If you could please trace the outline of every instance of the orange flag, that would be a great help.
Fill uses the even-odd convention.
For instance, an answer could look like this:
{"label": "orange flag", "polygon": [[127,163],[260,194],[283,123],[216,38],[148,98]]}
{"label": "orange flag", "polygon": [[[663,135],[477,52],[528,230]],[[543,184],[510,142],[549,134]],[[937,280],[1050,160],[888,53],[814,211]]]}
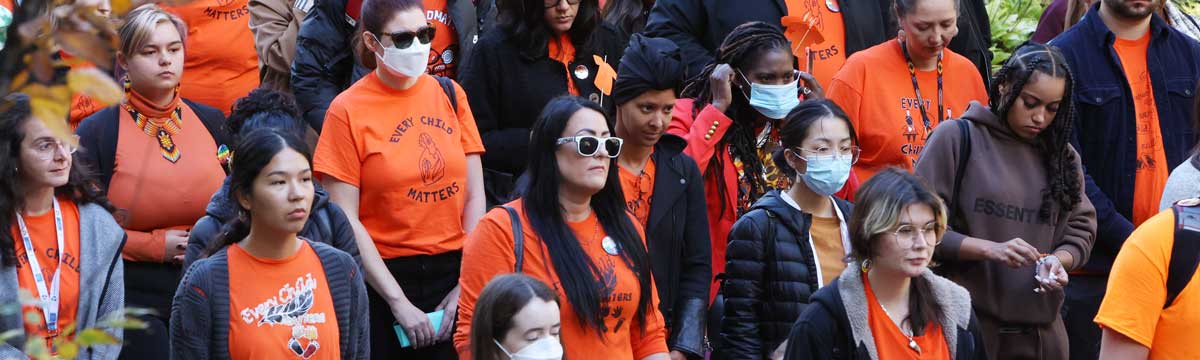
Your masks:
{"label": "orange flag", "polygon": [[601,92],[606,95],[611,95],[612,87],[617,75],[616,71],[598,55],[593,55],[594,61],[598,65],[599,69],[595,78],[594,83]]}
{"label": "orange flag", "polygon": [[813,26],[812,21],[808,15],[803,17],[790,15],[781,18],[781,23],[785,29],[785,36],[792,44],[793,54],[799,57],[808,57],[804,49],[814,44],[824,43],[824,37],[817,28]]}

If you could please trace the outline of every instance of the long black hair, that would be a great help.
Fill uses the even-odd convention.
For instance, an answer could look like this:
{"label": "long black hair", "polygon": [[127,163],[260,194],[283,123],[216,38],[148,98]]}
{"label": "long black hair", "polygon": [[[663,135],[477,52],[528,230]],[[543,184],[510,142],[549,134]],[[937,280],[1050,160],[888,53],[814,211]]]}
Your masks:
{"label": "long black hair", "polygon": [[[712,82],[709,78],[718,64],[727,64],[743,73],[745,69],[771,51],[785,51],[790,55],[790,46],[788,41],[777,27],[758,21],[747,23],[734,28],[722,43],[716,54],[716,60],[695,77],[683,91],[682,97],[694,98],[693,117],[712,101]],[[718,184],[717,188],[722,207],[727,207],[724,179],[720,174],[723,168],[724,156],[718,155],[726,150],[726,146],[730,147],[733,158],[741,161],[744,165],[745,178],[749,180],[750,194],[751,199],[757,198],[768,191],[770,186],[761,178],[763,165],[758,155],[754,122],[758,114],[749,104],[744,92],[739,92],[734,85],[733,99],[726,113],[734,120],[728,131],[717,144],[718,154],[704,171],[706,177],[714,177]]]}
{"label": "long black hair", "polygon": [[243,137],[236,146],[237,151],[233,157],[229,179],[229,191],[227,191],[227,201],[237,205],[238,215],[224,224],[219,241],[214,242],[208,250],[209,256],[228,246],[240,241],[249,235],[252,217],[249,210],[242,208],[238,199],[239,195],[248,197],[252,195],[254,181],[262,170],[280,153],[288,149],[294,150],[304,156],[311,169],[312,157],[307,145],[295,135],[270,128],[265,128],[252,131]]}
{"label": "long black hair", "polygon": [[514,326],[514,317],[532,301],[536,299],[546,302],[552,301],[560,305],[557,294],[544,283],[526,275],[516,273],[497,276],[489,281],[480,293],[476,302],[474,315],[470,331],[470,346],[473,360],[507,360],[495,341],[502,341],[506,335]]}
{"label": "long black hair", "polygon": [[[601,311],[602,295],[596,281],[603,278],[599,268],[584,251],[564,218],[558,196],[562,181],[556,159],[557,142],[572,115],[580,111],[593,111],[604,115],[603,110],[595,103],[579,97],[563,96],[550,101],[531,129],[526,180],[522,189],[523,207],[535,231],[545,244],[568,300],[580,321],[603,335],[604,315]],[[622,250],[620,258],[637,276],[640,290],[636,319],[642,324],[652,297],[650,264],[644,242],[627,214],[616,161],[612,158],[605,187],[591,197],[590,205],[606,234],[617,242]],[[613,122],[605,116],[608,126],[613,128]]]}
{"label": "long black hair", "polygon": [[[814,99],[805,101],[789,112],[779,130],[782,146],[774,152],[773,160],[780,171],[789,177],[795,177],[798,171],[787,162],[785,150],[791,149],[794,151],[802,146],[803,141],[811,135],[811,129],[816,122],[822,119],[831,117],[843,121],[848,128],[851,141],[856,147],[859,143],[855,129],[847,114],[835,103],[827,99]],[[801,185],[804,182],[796,182]]]}
{"label": "long black hair", "polygon": [[[12,93],[0,100],[0,175],[6,179],[0,187],[0,245],[0,267],[14,266],[17,262],[15,254],[15,239],[10,230],[15,220],[14,214],[24,206],[24,194],[27,190],[21,180],[20,172],[23,165],[20,158],[21,144],[25,138],[24,127],[28,121],[39,121],[33,117],[29,97],[21,93]],[[67,184],[55,188],[55,196],[69,199],[78,205],[97,204],[113,214],[116,210],[101,191],[99,186],[93,175],[73,154]]]}
{"label": "long black hair", "polygon": [[[543,56],[547,55],[549,40],[557,41],[552,30],[544,20],[545,8],[543,0],[497,0],[497,25],[509,34],[510,39],[523,54],[533,57]],[[581,0],[575,19],[567,34],[575,48],[582,50],[591,48],[593,33],[600,24],[601,19],[598,0]]]}
{"label": "long black hair", "polygon": [[1035,43],[1026,43],[1018,48],[995,75],[990,92],[990,108],[1006,125],[1009,112],[1025,86],[1036,73],[1065,80],[1064,94],[1058,111],[1046,129],[1037,135],[1034,145],[1042,155],[1048,187],[1042,190],[1042,203],[1038,212],[1039,221],[1049,221],[1055,204],[1062,211],[1069,211],[1081,202],[1081,170],[1075,166],[1076,156],[1070,145],[1071,132],[1076,113],[1073,91],[1074,76],[1061,52],[1056,47]]}
{"label": "long black hair", "polygon": [[648,16],[649,12],[655,3],[655,0],[608,0],[603,8],[604,20],[621,31],[622,33],[630,35],[639,33],[644,29]]}
{"label": "long black hair", "polygon": [[252,91],[244,97],[237,100],[226,122],[227,133],[234,135],[235,145],[241,137],[257,129],[267,127],[278,129],[284,132],[291,133],[303,139],[307,128],[294,97],[290,94],[267,88],[259,88]]}

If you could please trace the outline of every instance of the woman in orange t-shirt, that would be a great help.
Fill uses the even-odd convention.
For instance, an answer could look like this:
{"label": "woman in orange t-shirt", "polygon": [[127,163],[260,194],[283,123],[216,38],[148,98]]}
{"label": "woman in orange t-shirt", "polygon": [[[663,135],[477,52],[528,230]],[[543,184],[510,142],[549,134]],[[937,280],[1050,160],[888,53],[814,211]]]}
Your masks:
{"label": "woman in orange t-shirt", "polygon": [[332,246],[298,237],[308,220],[315,192],[310,155],[306,144],[295,135],[273,129],[262,129],[247,134],[238,144],[226,200],[238,204],[239,215],[225,225],[226,231],[207,258],[199,260],[190,267],[175,296],[171,319],[171,358],[176,359],[367,359],[368,316],[365,286],[356,262],[350,255]]}
{"label": "woman in orange t-shirt", "polygon": [[21,304],[18,295],[23,291],[42,301],[41,305],[27,304],[18,311],[0,313],[0,330],[17,330],[16,337],[0,343],[0,358],[29,358],[13,344],[42,344],[54,355],[61,342],[73,339],[80,330],[98,328],[116,339],[117,343],[80,349],[79,359],[114,359],[121,350],[122,329],[104,326],[99,322],[124,308],[124,269],[120,254],[124,233],[111,214],[113,208],[97,190],[94,179],[89,177],[75,157],[77,147],[69,140],[57,137],[43,122],[34,118],[28,95],[14,93],[4,98],[0,105],[5,111],[0,114],[0,159],[0,173],[6,180],[0,187],[0,304]]}
{"label": "woman in orange t-shirt", "polygon": [[862,141],[861,160],[853,167],[857,177],[864,181],[887,166],[896,166],[911,171],[928,137],[941,122],[964,112],[971,101],[989,102],[983,79],[970,60],[946,48],[958,31],[957,24],[959,0],[895,0],[894,8],[902,34],[898,39],[880,44],[851,56],[827,87],[827,96],[847,112]]}
{"label": "woman in orange t-shirt", "polygon": [[188,29],[186,41],[188,56],[184,65],[186,73],[181,82],[180,92],[185,97],[216,108],[225,114],[229,114],[235,101],[260,85],[257,53],[255,47],[253,34],[249,25],[250,13],[247,0],[193,0],[174,6],[164,6],[165,10],[175,14],[184,21]]}
{"label": "woman in orange t-shirt", "polygon": [[665,328],[657,304],[657,294],[653,286],[651,264],[640,229],[626,211],[615,158],[620,153],[622,140],[611,135],[610,124],[599,105],[579,97],[560,97],[550,102],[531,130],[530,159],[521,198],[489,213],[472,234],[464,249],[458,331],[454,337],[461,359],[471,359],[469,344],[476,302],[485,283],[498,274],[520,272],[550,284],[564,301],[562,305],[562,341],[567,359],[589,359],[620,360],[668,359]]}
{"label": "woman in orange t-shirt", "polygon": [[[361,259],[367,275],[372,316],[371,351],[378,358],[454,359],[455,351],[450,341],[459,295],[458,282],[463,242],[484,213],[483,180],[480,158],[484,151],[465,92],[454,81],[424,73],[436,30],[428,25],[420,0],[366,0],[360,20],[363,51],[358,57],[375,69],[333,100],[327,113],[314,162],[331,200],[344,210],[356,234]],[[402,349],[394,326],[397,322],[415,346]],[[441,324],[432,324],[427,313],[443,312]]]}

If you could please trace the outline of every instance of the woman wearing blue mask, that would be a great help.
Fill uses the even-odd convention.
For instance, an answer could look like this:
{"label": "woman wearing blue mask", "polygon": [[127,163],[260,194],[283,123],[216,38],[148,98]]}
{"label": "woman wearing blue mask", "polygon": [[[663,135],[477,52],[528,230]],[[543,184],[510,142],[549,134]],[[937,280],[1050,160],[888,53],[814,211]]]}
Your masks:
{"label": "woman wearing blue mask", "polygon": [[[686,87],[672,112],[672,121],[666,132],[685,138],[688,144],[683,152],[693,158],[704,175],[710,233],[712,237],[712,268],[714,276],[724,271],[726,236],[737,218],[749,210],[750,206],[768,191],[789,188],[791,180],[781,174],[772,159],[774,151],[778,148],[780,120],[799,103],[799,95],[805,92],[810,99],[823,97],[820,87],[810,75],[794,70],[795,60],[788,41],[777,27],[760,22],[751,22],[737,27],[728,35],[717,53],[716,63],[706,68],[701,75]],[[711,294],[718,293],[714,282]],[[799,86],[802,78],[805,86]]]}
{"label": "woman wearing blue mask", "polygon": [[748,213],[737,221],[730,234],[726,258],[726,278],[723,290],[725,304],[720,329],[721,345],[720,354],[729,359],[781,358],[789,330],[809,302],[809,297],[819,288],[832,282],[846,267],[845,257],[850,249],[846,221],[851,214],[852,206],[848,201],[831,196],[844,185],[859,154],[854,128],[844,112],[829,100],[811,100],[802,103],[788,114],[780,130],[781,143],[773,158],[782,175],[793,179],[793,185],[787,190],[771,190],[757,201]]}

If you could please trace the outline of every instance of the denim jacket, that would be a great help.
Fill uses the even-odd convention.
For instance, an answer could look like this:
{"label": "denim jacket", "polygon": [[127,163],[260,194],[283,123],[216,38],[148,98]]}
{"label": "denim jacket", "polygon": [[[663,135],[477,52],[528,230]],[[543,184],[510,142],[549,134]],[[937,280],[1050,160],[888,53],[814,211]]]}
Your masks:
{"label": "denim jacket", "polygon": [[[1118,56],[1113,47],[1115,35],[1099,17],[1099,4],[1095,4],[1081,22],[1054,39],[1051,44],[1062,49],[1074,75],[1075,92],[1078,114],[1073,120],[1072,143],[1079,152],[1086,175],[1086,193],[1097,210],[1098,235],[1090,261],[1083,270],[1090,273],[1107,274],[1120,247],[1135,227],[1131,222],[1134,199],[1135,175],[1138,162],[1133,96]],[[1147,66],[1150,73],[1161,132],[1161,138],[1167,161],[1166,168],[1172,169],[1187,159],[1189,151],[1196,141],[1193,126],[1192,107],[1200,71],[1200,43],[1173,29],[1155,14],[1150,25],[1151,39],[1147,53]]]}

